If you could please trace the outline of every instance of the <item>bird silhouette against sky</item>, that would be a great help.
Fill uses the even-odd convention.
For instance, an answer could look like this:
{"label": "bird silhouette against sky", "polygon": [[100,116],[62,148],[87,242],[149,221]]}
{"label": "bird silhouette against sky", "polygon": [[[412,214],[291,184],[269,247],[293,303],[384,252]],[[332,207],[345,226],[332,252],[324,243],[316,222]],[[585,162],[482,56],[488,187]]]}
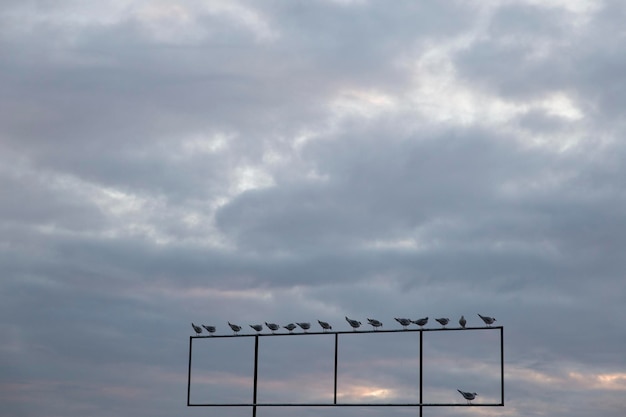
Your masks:
{"label": "bird silhouette against sky", "polygon": [[436,318],[435,320],[441,324],[443,328],[449,323],[449,319],[447,318]]}
{"label": "bird silhouette against sky", "polygon": [[479,316],[488,327],[490,327],[496,320],[495,318],[487,316],[484,316],[480,314],[478,314]]}
{"label": "bird silhouette against sky", "polygon": [[332,329],[332,326],[327,322],[322,321],[318,320],[319,325],[321,326],[324,332],[325,332]]}
{"label": "bird silhouette against sky", "polygon": [[353,331],[357,331],[355,330],[360,327],[361,323],[361,322],[356,320],[350,319],[346,316],[345,318],[346,320],[353,329]]}
{"label": "bird silhouette against sky", "polygon": [[202,327],[206,329],[209,334],[211,335],[216,332],[216,328],[215,326],[207,325],[202,325]]}
{"label": "bird silhouette against sky", "polygon": [[272,332],[273,333],[280,328],[278,324],[265,322],[265,324]]}
{"label": "bird silhouette against sky", "polygon": [[234,334],[239,334],[237,333],[241,330],[241,326],[228,322],[228,324],[232,330],[233,330]]}
{"label": "bird silhouette against sky", "polygon": [[395,318],[396,321],[401,324],[404,330],[406,330],[408,325],[409,325],[413,322],[409,319],[403,318]]}
{"label": "bird silhouette against sky", "polygon": [[378,327],[382,327],[383,325],[383,323],[378,320],[374,319],[367,318],[367,319],[369,323],[373,328],[375,330],[377,330]]}
{"label": "bird silhouette against sky", "polygon": [[471,404],[471,401],[475,399],[475,398],[478,394],[474,392],[475,393],[460,391],[462,390],[457,389],[458,392],[466,399],[468,404]]}
{"label": "bird silhouette against sky", "polygon": [[297,322],[296,324],[303,329],[305,333],[310,327],[310,323],[308,322]]}
{"label": "bird silhouette against sky", "polygon": [[428,323],[429,318],[428,317],[424,317],[416,320],[411,320],[412,323],[416,324],[421,328]]}

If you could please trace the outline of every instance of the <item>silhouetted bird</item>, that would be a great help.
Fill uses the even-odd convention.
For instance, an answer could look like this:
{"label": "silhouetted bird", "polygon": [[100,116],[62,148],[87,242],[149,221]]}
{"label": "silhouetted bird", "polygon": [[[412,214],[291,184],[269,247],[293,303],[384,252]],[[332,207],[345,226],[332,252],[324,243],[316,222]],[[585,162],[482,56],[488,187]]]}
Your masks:
{"label": "silhouetted bird", "polygon": [[202,328],[198,326],[197,326],[193,323],[191,323],[192,326],[197,335],[201,334],[202,332]]}
{"label": "silhouetted bird", "polygon": [[214,326],[206,325],[202,325],[211,335],[216,331],[216,327]]}
{"label": "silhouetted bird", "polygon": [[495,318],[486,316],[482,316],[481,314],[478,314],[479,316],[489,328],[496,320]]}
{"label": "silhouetted bird", "polygon": [[478,397],[478,394],[476,393],[465,392],[458,389],[456,390],[466,399],[468,404],[470,404],[472,399],[473,401],[477,395]]}
{"label": "silhouetted bird", "polygon": [[443,328],[449,323],[449,319],[447,318],[436,318],[435,320],[441,324]]}
{"label": "silhouetted bird", "polygon": [[346,320],[353,329],[354,332],[355,330],[361,326],[361,322],[356,320],[350,319],[346,316],[345,318]]}
{"label": "silhouetted bird", "polygon": [[263,327],[264,326],[256,324],[254,325],[250,325],[250,327],[254,329],[257,333],[261,331],[262,331]]}
{"label": "silhouetted bird", "polygon": [[402,318],[395,318],[396,321],[401,324],[405,331],[408,328],[406,327],[412,323],[410,319]]}
{"label": "silhouetted bird", "polygon": [[235,335],[236,334],[241,330],[241,326],[235,324],[231,324],[229,321],[228,324],[233,331]]}
{"label": "silhouetted bird", "polygon": [[467,322],[466,321],[466,320],[463,315],[462,315],[460,319],[459,318],[459,323],[462,328],[465,328]]}
{"label": "silhouetted bird", "polygon": [[318,320],[318,322],[322,328],[324,332],[327,330],[331,330],[332,328],[332,327],[329,323],[322,321]]}
{"label": "silhouetted bird", "polygon": [[[278,330],[280,326],[277,324],[273,323],[269,323],[265,322],[265,324],[272,332],[273,333],[277,330]],[[295,329],[295,326],[294,327]]]}
{"label": "silhouetted bird", "polygon": [[378,327],[382,327],[383,325],[383,323],[378,320],[374,319],[367,318],[367,319],[369,323],[373,328],[375,331]]}
{"label": "silhouetted bird", "polygon": [[310,323],[306,322],[299,323],[297,322],[296,324],[303,329],[306,334],[306,329],[307,331],[310,327]]}
{"label": "silhouetted bird", "polygon": [[296,325],[292,323],[290,323],[288,324],[284,326],[282,326],[286,329],[291,333],[292,333],[292,332],[296,327]]}
{"label": "silhouetted bird", "polygon": [[412,320],[411,319],[412,323],[417,324],[421,328],[428,323],[429,318],[427,317],[423,318],[421,318],[416,320]]}

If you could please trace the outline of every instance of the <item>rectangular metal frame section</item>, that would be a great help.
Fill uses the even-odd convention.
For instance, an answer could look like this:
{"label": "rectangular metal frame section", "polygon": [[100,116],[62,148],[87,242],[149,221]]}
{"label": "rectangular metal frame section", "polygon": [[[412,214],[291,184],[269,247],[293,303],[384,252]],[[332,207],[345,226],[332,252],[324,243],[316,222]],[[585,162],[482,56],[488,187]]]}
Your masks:
{"label": "rectangular metal frame section", "polygon": [[[421,416],[423,407],[485,407],[504,406],[504,331],[503,326],[487,327],[447,328],[424,329],[378,330],[321,332],[293,333],[268,333],[236,335],[190,336],[189,343],[187,406],[194,407],[253,407],[253,417],[256,416],[256,407],[419,407]],[[337,403],[337,380],[339,335],[357,335],[367,333],[385,334],[399,332],[420,332],[419,342],[420,346],[419,365],[419,403]],[[423,333],[446,331],[476,331],[478,330],[499,331],[500,337],[500,362],[501,396],[499,403],[482,403],[476,404],[454,403],[424,403],[423,398]],[[335,343],[334,360],[334,394],[332,403],[257,403],[258,367],[258,359],[259,339],[265,337],[287,337],[308,336],[319,335],[334,336]],[[192,353],[194,339],[233,338],[255,337],[253,390],[251,403],[190,403],[191,385]]]}

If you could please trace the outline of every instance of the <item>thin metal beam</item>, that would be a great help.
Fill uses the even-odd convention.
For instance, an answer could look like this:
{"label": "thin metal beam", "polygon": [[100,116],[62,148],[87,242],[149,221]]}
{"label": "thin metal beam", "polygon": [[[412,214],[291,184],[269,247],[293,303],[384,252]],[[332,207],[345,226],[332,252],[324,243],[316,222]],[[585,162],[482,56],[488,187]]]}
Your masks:
{"label": "thin metal beam", "polygon": [[337,405],[337,381],[338,359],[338,335],[339,334],[335,333],[335,347],[334,368],[334,400],[333,404]]}
{"label": "thin metal beam", "polygon": [[[423,405],[423,332],[420,332],[420,343],[419,366],[419,403]],[[419,416],[422,417],[422,409],[423,409],[422,405],[420,405],[419,410]]]}
{"label": "thin metal beam", "polygon": [[254,372],[253,395],[253,408],[252,417],[256,417],[257,397],[257,390],[258,368],[258,353],[259,339],[257,335],[255,338],[255,349]]}
{"label": "thin metal beam", "polygon": [[477,330],[496,330],[501,328],[502,326],[483,326],[479,327],[468,327],[464,328],[460,327],[440,328],[415,328],[403,329],[381,330],[337,331],[315,332],[309,331],[305,333],[270,333],[248,334],[230,334],[220,335],[198,336],[190,336],[194,338],[204,338],[208,339],[215,338],[234,338],[257,337],[271,337],[310,336],[319,335],[342,334],[349,334],[356,335],[368,333],[382,334],[387,333],[399,333],[422,332],[458,331]]}
{"label": "thin metal beam", "polygon": [[191,377],[191,369],[192,351],[192,347],[193,337],[190,336],[189,345],[189,352],[188,373],[187,401],[187,405],[190,406],[190,397]]}
{"label": "thin metal beam", "polygon": [[502,403],[484,403],[468,404],[461,402],[455,403],[426,403],[422,404],[418,403],[340,403],[336,404],[328,403],[260,403],[256,404],[236,403],[210,404],[199,403],[197,404],[190,404],[190,406],[201,407],[248,407],[252,406],[261,407],[485,407],[501,407]]}
{"label": "thin metal beam", "polygon": [[500,327],[500,345],[501,353],[500,351],[501,361],[501,404],[504,405],[504,346],[503,327]]}

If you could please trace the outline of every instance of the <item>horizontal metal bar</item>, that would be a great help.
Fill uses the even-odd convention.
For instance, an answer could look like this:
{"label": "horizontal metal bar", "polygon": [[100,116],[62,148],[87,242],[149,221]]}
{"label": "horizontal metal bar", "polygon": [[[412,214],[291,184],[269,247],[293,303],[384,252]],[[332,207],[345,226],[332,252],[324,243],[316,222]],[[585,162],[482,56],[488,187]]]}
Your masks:
{"label": "horizontal metal bar", "polygon": [[488,327],[469,327],[463,328],[459,327],[449,328],[408,329],[382,330],[339,331],[317,332],[279,333],[264,333],[221,335],[197,336],[189,336],[192,338],[218,338],[249,337],[253,337],[257,336],[261,337],[272,336],[295,336],[318,335],[351,334],[367,334],[372,333],[376,334],[391,333],[429,332],[446,331],[461,331],[484,330],[497,330],[502,329],[502,326],[496,326]]}
{"label": "horizontal metal bar", "polygon": [[474,404],[458,403],[426,403],[422,404],[418,403],[339,403],[335,404],[331,403],[259,403],[255,404],[253,403],[211,404],[197,403],[199,404],[189,404],[189,406],[208,407],[248,407],[252,406],[263,407],[343,407],[427,407],[456,407],[454,406],[464,407],[505,406],[501,403],[478,403]]}

